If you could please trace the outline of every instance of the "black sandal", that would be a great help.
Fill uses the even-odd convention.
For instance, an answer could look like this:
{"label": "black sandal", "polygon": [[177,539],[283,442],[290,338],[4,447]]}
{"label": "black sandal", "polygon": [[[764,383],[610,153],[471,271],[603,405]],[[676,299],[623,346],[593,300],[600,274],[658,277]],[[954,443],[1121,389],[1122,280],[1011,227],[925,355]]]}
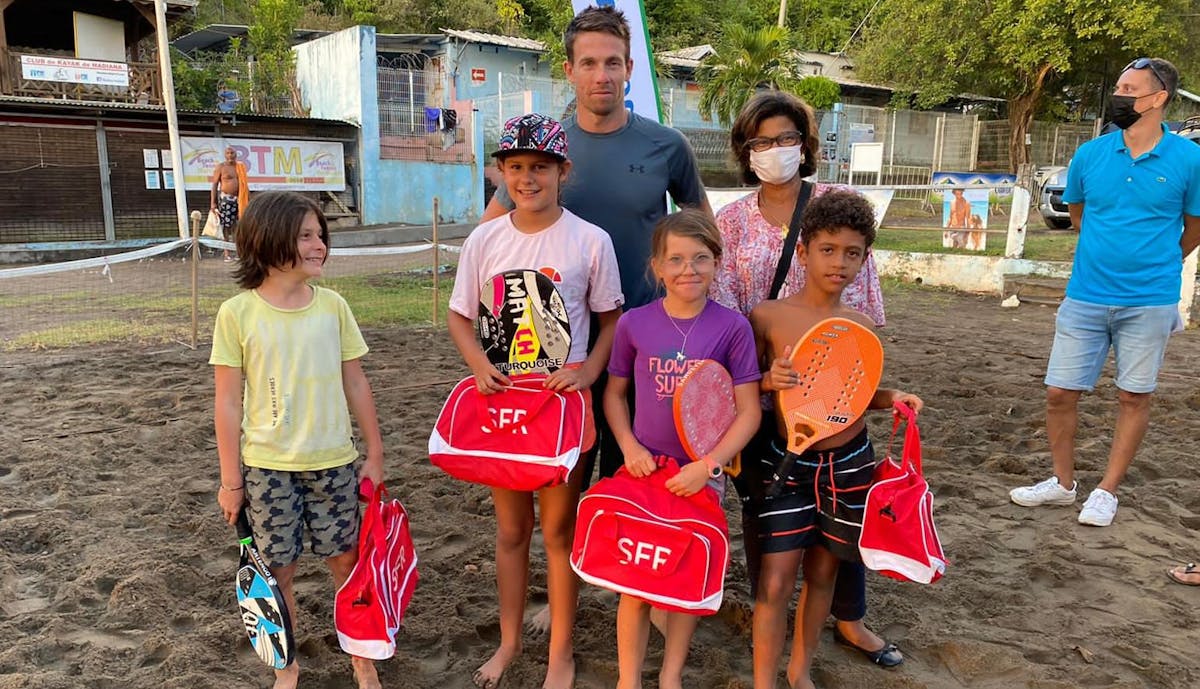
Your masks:
{"label": "black sandal", "polygon": [[885,668],[891,668],[904,663],[904,657],[896,645],[885,641],[885,645],[880,649],[873,651],[857,646],[835,629],[834,638],[837,643],[851,649],[856,650],[862,654],[875,664]]}

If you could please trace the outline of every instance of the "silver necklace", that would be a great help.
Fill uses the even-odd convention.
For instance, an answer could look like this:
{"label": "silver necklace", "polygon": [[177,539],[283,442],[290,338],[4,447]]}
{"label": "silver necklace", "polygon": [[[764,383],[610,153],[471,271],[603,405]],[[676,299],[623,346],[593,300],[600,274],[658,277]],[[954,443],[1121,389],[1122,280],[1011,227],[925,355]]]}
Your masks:
{"label": "silver necklace", "polygon": [[700,312],[695,318],[686,333],[682,329],[675,320],[665,308],[665,301],[660,300],[660,305],[664,314],[682,337],[682,343],[679,351],[676,356],[676,359],[681,362],[686,361],[686,356],[685,352],[688,338],[702,317],[707,305],[707,301]]}

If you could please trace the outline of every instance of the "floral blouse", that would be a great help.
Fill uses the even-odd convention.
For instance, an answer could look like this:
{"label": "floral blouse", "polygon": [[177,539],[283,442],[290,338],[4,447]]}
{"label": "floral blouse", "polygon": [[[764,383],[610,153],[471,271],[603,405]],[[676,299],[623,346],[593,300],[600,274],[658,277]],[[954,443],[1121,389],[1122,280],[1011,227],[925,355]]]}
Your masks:
{"label": "floral blouse", "polygon": [[[719,303],[747,315],[760,302],[767,299],[784,243],[784,230],[766,220],[759,209],[757,189],[744,197],[721,208],[716,217],[723,244],[723,257],[710,289],[710,297]],[[843,290],[842,303],[868,316],[879,326],[885,325],[883,300],[878,274],[869,250],[864,263],[856,278]],[[778,297],[784,298],[798,292],[804,284],[805,272],[799,261],[793,260]],[[850,189],[839,185],[817,184],[813,191],[813,198],[836,189]]]}

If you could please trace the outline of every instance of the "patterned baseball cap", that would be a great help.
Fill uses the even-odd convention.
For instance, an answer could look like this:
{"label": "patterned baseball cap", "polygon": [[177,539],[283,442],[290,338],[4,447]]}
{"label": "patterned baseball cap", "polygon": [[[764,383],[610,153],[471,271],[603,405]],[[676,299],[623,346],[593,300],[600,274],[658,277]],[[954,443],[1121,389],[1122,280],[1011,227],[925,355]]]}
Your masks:
{"label": "patterned baseball cap", "polygon": [[509,119],[505,124],[499,142],[499,149],[492,154],[493,157],[502,157],[506,154],[518,152],[540,152],[552,155],[560,160],[567,160],[567,139],[562,125],[557,121],[547,116],[536,113],[531,113]]}

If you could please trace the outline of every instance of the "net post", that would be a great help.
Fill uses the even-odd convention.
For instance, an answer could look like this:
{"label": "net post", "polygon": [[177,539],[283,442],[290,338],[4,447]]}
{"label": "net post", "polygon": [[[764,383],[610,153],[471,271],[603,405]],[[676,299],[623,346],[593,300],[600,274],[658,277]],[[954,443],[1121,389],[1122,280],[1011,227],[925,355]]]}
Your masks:
{"label": "net post", "polygon": [[436,195],[432,200],[433,207],[432,233],[433,255],[433,271],[432,275],[433,283],[433,293],[432,322],[435,327],[439,324],[438,310],[439,306],[439,246],[438,229],[439,207],[439,199]]}
{"label": "net post", "polygon": [[190,215],[192,224],[191,278],[191,349],[196,350],[198,339],[198,276],[199,254],[199,241],[201,214],[199,210],[193,210]]}

